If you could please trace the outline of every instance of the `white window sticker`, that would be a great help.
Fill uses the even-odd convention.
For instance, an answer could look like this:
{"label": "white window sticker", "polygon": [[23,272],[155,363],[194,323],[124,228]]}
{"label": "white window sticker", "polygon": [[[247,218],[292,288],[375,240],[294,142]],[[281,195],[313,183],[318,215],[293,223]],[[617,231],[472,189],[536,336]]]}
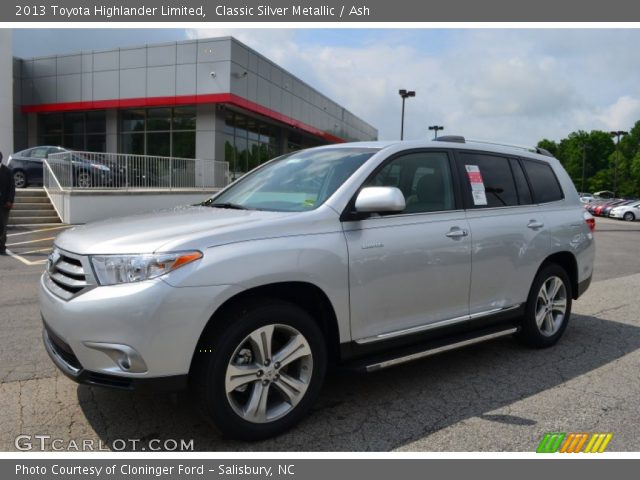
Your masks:
{"label": "white window sticker", "polygon": [[473,190],[472,193],[474,204],[475,205],[487,205],[487,200],[486,195],[484,190],[480,191],[481,190]]}
{"label": "white window sticker", "polygon": [[487,205],[487,200],[485,190],[485,188],[479,166],[475,165],[465,165],[466,170],[471,187],[472,193],[472,197],[475,205]]}

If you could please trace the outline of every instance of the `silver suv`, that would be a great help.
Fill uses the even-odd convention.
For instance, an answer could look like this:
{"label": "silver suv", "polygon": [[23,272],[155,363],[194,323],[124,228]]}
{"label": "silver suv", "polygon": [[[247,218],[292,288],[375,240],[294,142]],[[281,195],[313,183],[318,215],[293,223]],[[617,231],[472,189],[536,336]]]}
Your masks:
{"label": "silver suv", "polygon": [[338,366],[372,371],[459,347],[508,335],[534,348],[555,345],[568,325],[572,302],[590,286],[594,257],[593,218],[583,210],[574,186],[559,162],[544,151],[467,142],[461,137],[441,137],[441,141],[356,143],[319,147],[285,155],[260,166],[200,205],[77,226],[59,235],[41,282],[40,291],[44,344],[54,363],[68,376],[81,383],[127,389],[146,387],[170,389],[190,388],[205,417],[231,438],[256,439],[279,434],[300,420],[316,400],[328,368]]}

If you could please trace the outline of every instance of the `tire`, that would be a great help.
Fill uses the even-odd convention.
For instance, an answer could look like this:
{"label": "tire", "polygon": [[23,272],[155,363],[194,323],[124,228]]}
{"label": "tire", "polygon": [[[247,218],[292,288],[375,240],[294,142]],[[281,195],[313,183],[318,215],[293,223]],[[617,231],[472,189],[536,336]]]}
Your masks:
{"label": "tire", "polygon": [[633,221],[635,220],[635,216],[633,212],[625,212],[623,216],[623,219],[626,221]]}
{"label": "tire", "polygon": [[[191,382],[201,414],[227,437],[242,440],[259,440],[277,435],[289,429],[306,415],[319,396],[327,366],[327,355],[324,337],[315,320],[305,311],[293,304],[277,300],[262,299],[228,309],[215,320],[218,324],[205,335],[195,353]],[[272,355],[262,346],[267,338]],[[296,345],[299,349],[287,353],[286,347]],[[287,362],[296,351],[302,354]]]}
{"label": "tire", "polygon": [[15,188],[26,188],[28,185],[28,179],[26,173],[22,170],[15,170],[13,173],[14,182]]}
{"label": "tire", "polygon": [[[516,337],[521,343],[534,348],[545,348],[554,345],[560,338],[566,329],[571,315],[572,297],[571,283],[566,272],[561,266],[554,264],[549,264],[542,267],[534,279],[528,298],[524,316],[521,323],[520,330],[516,333]],[[554,295],[555,301],[554,306],[545,299],[552,290],[556,290]]]}

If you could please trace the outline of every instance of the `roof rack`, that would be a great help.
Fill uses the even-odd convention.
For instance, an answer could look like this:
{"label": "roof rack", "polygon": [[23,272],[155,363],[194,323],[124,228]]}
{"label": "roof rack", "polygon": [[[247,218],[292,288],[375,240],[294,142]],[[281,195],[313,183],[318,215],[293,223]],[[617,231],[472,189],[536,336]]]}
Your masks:
{"label": "roof rack", "polygon": [[[470,139],[469,142],[476,143],[498,146],[502,146],[506,147],[515,148],[542,155],[553,157],[553,155],[548,150],[538,147],[529,147],[520,145],[510,144],[480,140],[474,140]],[[435,138],[434,141],[450,142],[459,143],[468,143],[464,136],[446,135]]]}

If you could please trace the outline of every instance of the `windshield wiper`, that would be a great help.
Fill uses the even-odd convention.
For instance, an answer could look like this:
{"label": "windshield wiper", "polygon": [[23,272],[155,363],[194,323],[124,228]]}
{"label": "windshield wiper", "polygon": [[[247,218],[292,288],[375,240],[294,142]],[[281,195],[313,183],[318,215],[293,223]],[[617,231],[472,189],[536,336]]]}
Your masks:
{"label": "windshield wiper", "polygon": [[205,206],[217,208],[235,209],[238,210],[248,210],[248,208],[242,205],[234,203],[229,202],[215,203],[206,203],[206,202],[202,204]]}

